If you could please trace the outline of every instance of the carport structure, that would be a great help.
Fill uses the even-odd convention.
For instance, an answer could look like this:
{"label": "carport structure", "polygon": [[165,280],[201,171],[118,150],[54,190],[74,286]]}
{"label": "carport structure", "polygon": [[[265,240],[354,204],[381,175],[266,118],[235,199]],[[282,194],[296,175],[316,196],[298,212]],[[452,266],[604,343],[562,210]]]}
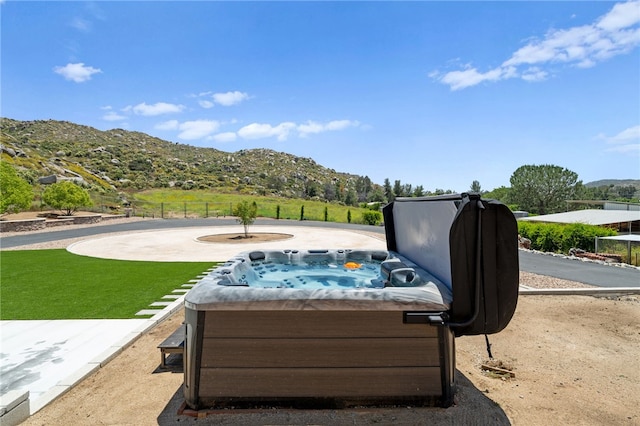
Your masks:
{"label": "carport structure", "polygon": [[[595,250],[596,254],[599,253],[599,240],[612,240],[619,241],[627,243],[627,255],[628,263],[632,264],[631,259],[631,251],[632,243],[636,243],[636,244],[640,243],[640,235],[636,234],[628,234],[624,235],[613,236],[603,237],[595,237]],[[637,266],[638,264],[637,258],[635,263]],[[637,257],[637,252],[635,256]]]}
{"label": "carport structure", "polygon": [[571,224],[572,223],[579,223],[609,227],[615,229],[620,233],[625,234],[640,234],[640,211],[636,210],[612,210],[587,209],[546,215],[526,217],[518,220],[523,221]]}

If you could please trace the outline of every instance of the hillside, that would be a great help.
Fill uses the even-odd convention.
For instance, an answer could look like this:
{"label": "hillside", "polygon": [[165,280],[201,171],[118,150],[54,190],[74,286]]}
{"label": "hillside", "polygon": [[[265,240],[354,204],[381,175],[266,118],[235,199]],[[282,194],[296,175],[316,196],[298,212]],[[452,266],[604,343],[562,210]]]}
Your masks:
{"label": "hillside", "polygon": [[640,180],[634,179],[605,179],[601,180],[595,181],[583,184],[587,187],[592,187],[613,186],[613,187],[620,186],[633,186],[640,190]]}
{"label": "hillside", "polygon": [[22,168],[24,174],[32,183],[49,176],[83,181],[94,189],[105,191],[175,187],[186,189],[203,189],[214,188],[293,197],[320,197],[330,200],[343,198],[350,192],[364,199],[373,187],[368,178],[336,171],[319,165],[312,159],[266,149],[243,150],[231,153],[209,148],[203,148],[166,141],[143,133],[117,129],[105,131],[64,121],[46,120],[24,121],[2,118],[0,141],[3,161],[8,161]]}

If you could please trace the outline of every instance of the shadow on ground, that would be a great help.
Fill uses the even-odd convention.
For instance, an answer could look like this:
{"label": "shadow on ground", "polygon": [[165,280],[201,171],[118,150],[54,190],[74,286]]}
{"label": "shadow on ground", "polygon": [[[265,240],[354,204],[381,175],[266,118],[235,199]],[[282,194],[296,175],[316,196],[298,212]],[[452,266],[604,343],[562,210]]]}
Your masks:
{"label": "shadow on ground", "polygon": [[185,400],[180,386],[157,420],[159,425],[191,424],[206,425],[221,425],[248,426],[274,424],[284,425],[289,424],[313,424],[318,425],[341,424],[391,424],[414,425],[422,424],[437,425],[469,424],[498,426],[511,424],[501,407],[479,390],[460,372],[456,371],[457,390],[454,405],[448,408],[430,407],[375,407],[336,409],[246,409],[240,410],[228,409],[218,410],[204,417],[199,418],[177,414]]}

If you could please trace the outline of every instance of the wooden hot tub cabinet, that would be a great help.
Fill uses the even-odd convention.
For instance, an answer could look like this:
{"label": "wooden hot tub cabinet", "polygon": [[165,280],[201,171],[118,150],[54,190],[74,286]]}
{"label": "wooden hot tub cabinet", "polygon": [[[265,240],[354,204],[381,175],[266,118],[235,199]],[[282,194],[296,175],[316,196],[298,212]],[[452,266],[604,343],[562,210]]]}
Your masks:
{"label": "wooden hot tub cabinet", "polygon": [[296,402],[321,402],[340,405],[386,403],[405,403],[448,406],[452,403],[455,365],[454,335],[449,328],[441,324],[429,325],[425,313],[395,311],[263,310],[186,311],[187,345],[185,349],[185,366],[192,366],[185,373],[185,399],[190,408],[198,409],[245,401]]}

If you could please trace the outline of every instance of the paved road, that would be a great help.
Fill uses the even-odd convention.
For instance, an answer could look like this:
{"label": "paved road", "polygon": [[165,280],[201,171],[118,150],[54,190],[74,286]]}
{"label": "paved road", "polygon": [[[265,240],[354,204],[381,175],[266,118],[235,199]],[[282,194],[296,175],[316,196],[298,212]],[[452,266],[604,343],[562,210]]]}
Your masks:
{"label": "paved road", "polygon": [[600,263],[586,262],[575,259],[569,259],[548,255],[541,254],[520,250],[519,254],[520,270],[537,274],[575,281],[602,287],[640,287],[640,270],[633,268],[624,268],[599,264]]}
{"label": "paved road", "polygon": [[[632,268],[622,268],[575,260],[523,251],[519,251],[520,270],[528,272],[586,283],[603,287],[640,287],[640,270]],[[0,245],[5,248],[9,248],[64,239],[84,237],[114,232],[155,230],[199,226],[224,226],[237,225],[237,221],[233,219],[151,219],[147,220],[91,227],[60,230],[49,232],[27,234],[0,238]],[[384,234],[384,228],[364,225],[312,221],[270,220],[259,220],[254,223],[258,225],[306,226],[360,230]]]}
{"label": "paved road", "polygon": [[[215,226],[228,226],[239,225],[235,219],[149,219],[147,220],[81,228],[59,230],[48,232],[34,233],[0,238],[0,244],[4,249],[65,239],[85,237],[107,233],[115,232],[157,230],[177,228]],[[384,228],[380,226],[373,226],[353,224],[346,224],[327,222],[280,220],[256,219],[255,225],[305,226],[333,228],[353,229],[384,234]]]}

